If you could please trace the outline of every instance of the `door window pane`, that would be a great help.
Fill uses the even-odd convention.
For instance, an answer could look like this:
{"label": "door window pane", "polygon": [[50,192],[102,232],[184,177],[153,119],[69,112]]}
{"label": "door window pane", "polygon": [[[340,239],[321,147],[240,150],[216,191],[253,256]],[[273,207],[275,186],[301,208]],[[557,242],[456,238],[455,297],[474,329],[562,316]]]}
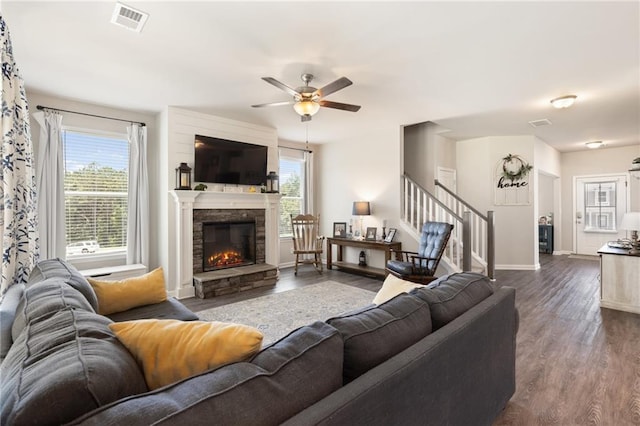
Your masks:
{"label": "door window pane", "polygon": [[617,214],[616,207],[616,195],[617,187],[616,182],[602,182],[598,183],[585,183],[585,231],[595,232],[600,231],[616,231],[617,226],[616,221]]}

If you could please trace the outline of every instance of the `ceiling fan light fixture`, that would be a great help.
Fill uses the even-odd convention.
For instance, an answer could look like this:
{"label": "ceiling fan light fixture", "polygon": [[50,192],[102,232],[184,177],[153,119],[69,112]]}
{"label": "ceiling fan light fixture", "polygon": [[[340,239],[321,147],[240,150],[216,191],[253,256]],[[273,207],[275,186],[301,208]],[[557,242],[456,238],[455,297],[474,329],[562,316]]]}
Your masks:
{"label": "ceiling fan light fixture", "polygon": [[316,102],[309,100],[304,100],[297,102],[293,105],[295,111],[302,116],[312,116],[317,113],[321,106]]}
{"label": "ceiling fan light fixture", "polygon": [[558,109],[567,108],[573,105],[578,96],[575,95],[566,95],[568,96],[564,96],[553,99],[550,102],[554,107]]}

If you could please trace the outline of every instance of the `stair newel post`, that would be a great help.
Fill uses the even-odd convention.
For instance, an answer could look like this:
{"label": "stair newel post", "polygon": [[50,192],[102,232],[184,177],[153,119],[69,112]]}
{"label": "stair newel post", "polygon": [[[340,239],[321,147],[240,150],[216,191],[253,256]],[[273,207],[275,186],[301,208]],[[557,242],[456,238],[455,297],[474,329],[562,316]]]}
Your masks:
{"label": "stair newel post", "polygon": [[494,211],[488,211],[487,214],[487,275],[491,280],[495,280],[495,228]]}
{"label": "stair newel post", "polygon": [[471,211],[464,211],[462,224],[463,224],[462,234],[463,254],[463,271],[472,271],[471,238]]}

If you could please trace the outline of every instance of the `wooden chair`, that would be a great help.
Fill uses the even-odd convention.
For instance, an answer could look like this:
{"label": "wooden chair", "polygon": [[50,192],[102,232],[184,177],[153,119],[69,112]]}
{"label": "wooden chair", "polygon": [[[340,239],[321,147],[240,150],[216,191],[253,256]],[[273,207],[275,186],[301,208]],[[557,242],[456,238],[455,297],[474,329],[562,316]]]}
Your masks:
{"label": "wooden chair", "polygon": [[[298,263],[307,264],[313,264],[318,272],[322,273],[323,267],[322,262],[323,244],[325,237],[319,235],[319,222],[320,216],[306,215],[299,215],[295,217],[291,216],[291,221],[293,237],[293,252],[295,255],[295,270],[294,274],[297,275],[298,267]],[[306,257],[311,255],[314,257]]]}
{"label": "wooden chair", "polygon": [[428,283],[436,279],[435,272],[442,256],[453,229],[453,225],[441,222],[426,222],[422,228],[420,244],[417,252],[403,251],[393,251],[396,255],[394,260],[388,260],[386,267],[386,271],[395,276],[408,281],[424,284]]}

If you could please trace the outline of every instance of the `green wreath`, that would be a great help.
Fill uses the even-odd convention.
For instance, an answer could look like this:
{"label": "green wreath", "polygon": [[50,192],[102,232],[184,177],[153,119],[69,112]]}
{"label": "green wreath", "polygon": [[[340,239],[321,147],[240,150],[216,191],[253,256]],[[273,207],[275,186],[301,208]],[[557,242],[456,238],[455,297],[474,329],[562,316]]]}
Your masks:
{"label": "green wreath", "polygon": [[[516,155],[509,154],[502,159],[502,167],[503,171],[502,176],[506,179],[508,179],[513,182],[519,180],[524,179],[528,174],[532,170],[533,166],[525,162],[520,156]],[[506,165],[513,162],[519,163],[518,170],[514,172],[508,170]]]}

